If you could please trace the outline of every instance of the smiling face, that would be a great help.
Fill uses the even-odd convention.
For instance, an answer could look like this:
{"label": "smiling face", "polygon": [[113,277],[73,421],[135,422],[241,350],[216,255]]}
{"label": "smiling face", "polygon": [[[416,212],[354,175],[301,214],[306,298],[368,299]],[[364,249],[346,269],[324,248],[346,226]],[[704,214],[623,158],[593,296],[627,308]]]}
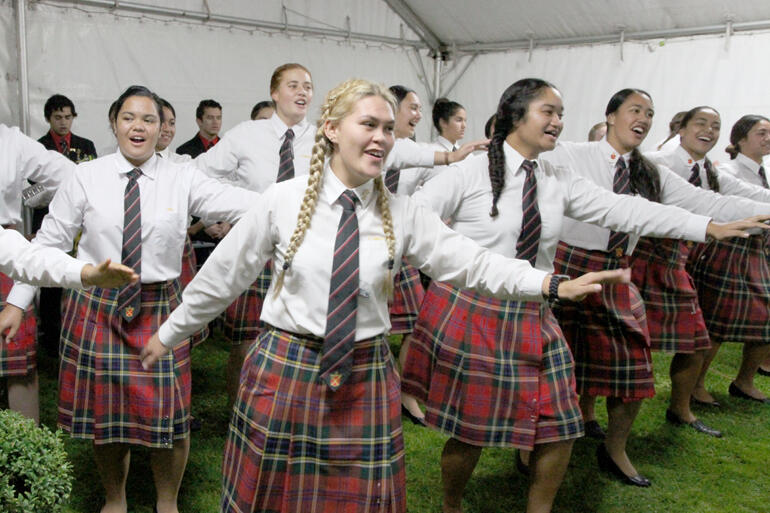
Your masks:
{"label": "smiling face", "polygon": [[738,142],[740,148],[740,152],[755,161],[761,163],[764,156],[770,154],[770,123],[766,120],[761,120],[754,124],[745,137]]}
{"label": "smiling face", "polygon": [[336,123],[327,121],[324,126],[325,135],[332,143],[334,148],[330,164],[333,172],[348,188],[355,188],[381,175],[384,162],[394,143],[394,116],[390,104],[381,96],[368,96],[357,101],[349,114]]}
{"label": "smiling face", "polygon": [[643,141],[649,132],[654,114],[654,110],[651,98],[635,92],[629,95],[616,111],[607,115],[607,140],[614,149],[622,154],[626,154],[639,146]]}
{"label": "smiling face", "polygon": [[441,135],[452,143],[455,143],[464,137],[467,121],[466,111],[460,107],[453,115],[451,115],[448,121],[441,119],[439,121],[439,125],[441,128]]}
{"label": "smiling face", "polygon": [[563,113],[563,105],[560,93],[551,87],[546,87],[529,103],[526,114],[514,125],[513,130],[506,138],[506,142],[519,152],[523,156],[528,159],[536,159],[540,153],[554,149],[558,138],[563,127],[562,117]]}
{"label": "smiling face", "polygon": [[681,146],[696,160],[702,160],[706,155],[715,145],[720,135],[721,122],[719,114],[712,109],[705,108],[700,110],[688,121],[686,126],[682,126],[679,131]]}
{"label": "smiling face", "polygon": [[281,73],[280,81],[277,88],[271,92],[271,97],[276,106],[276,111],[278,115],[285,124],[290,127],[299,123],[305,118],[311,101],[313,96],[313,87],[310,75],[307,71],[301,68],[290,68]]}
{"label": "smiling face", "polygon": [[158,141],[161,122],[157,106],[151,98],[143,96],[129,96],[124,102],[117,114],[113,127],[122,155],[133,165],[139,167],[153,155]]}
{"label": "smiling face", "polygon": [[175,135],[175,115],[170,108],[163,106],[163,120],[158,141],[156,148],[156,151],[162,151],[170,145]]}
{"label": "smiling face", "polygon": [[400,103],[396,115],[395,136],[398,138],[408,138],[414,136],[415,128],[422,118],[422,105],[418,96],[413,92],[409,92]]}

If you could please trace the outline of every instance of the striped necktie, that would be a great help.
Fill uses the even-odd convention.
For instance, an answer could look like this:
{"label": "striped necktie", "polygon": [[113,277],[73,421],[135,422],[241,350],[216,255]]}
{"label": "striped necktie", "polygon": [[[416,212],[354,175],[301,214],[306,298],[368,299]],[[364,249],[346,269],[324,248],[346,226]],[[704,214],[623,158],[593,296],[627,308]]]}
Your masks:
{"label": "striped necktie", "polygon": [[760,166],[758,172],[762,182],[762,186],[767,189],[768,188],[770,188],[768,184],[768,182],[765,171],[763,166]]}
{"label": "striped necktie", "polygon": [[688,182],[696,187],[701,187],[702,183],[700,175],[700,165],[696,162],[692,168],[690,176]]}
{"label": "striped necktie", "polygon": [[385,185],[392,194],[396,194],[397,192],[400,175],[400,169],[396,168],[391,168],[387,170],[385,178]]}
{"label": "striped necktie", "polygon": [[279,151],[279,166],[277,178],[277,182],[281,182],[289,179],[294,178],[293,149],[294,132],[290,127],[285,133],[285,137]]}
{"label": "striped necktie", "polygon": [[[615,169],[615,173],[613,183],[613,192],[616,194],[630,194],[630,177],[629,172],[623,157],[619,157]],[[608,252],[614,252],[617,257],[623,256],[626,252],[628,245],[629,238],[628,233],[611,231],[609,239],[608,248]]]}
{"label": "striped necktie", "polygon": [[529,261],[533,267],[536,261],[541,233],[541,217],[539,211],[537,199],[537,181],[535,175],[535,169],[538,163],[528,160],[524,160],[520,168],[524,170],[526,174],[523,187],[522,198],[522,226],[516,247],[516,258]]}
{"label": "striped necktie", "polygon": [[62,137],[60,143],[60,153],[66,156],[69,152],[69,145],[66,138]]}
{"label": "striped necktie", "polygon": [[[135,168],[127,173],[128,180],[124,195],[124,222],[121,263],[133,269],[137,274],[141,275],[141,219],[140,190],[137,180],[142,173],[140,169]],[[139,279],[136,283],[127,285],[121,288],[118,295],[118,306],[121,316],[127,321],[131,321],[140,313],[141,285]]]}
{"label": "striped necktie", "polygon": [[357,299],[359,291],[359,235],[358,222],[355,211],[355,206],[358,200],[353,191],[345,190],[338,199],[343,208],[339,223],[335,244],[327,316],[327,322],[320,363],[320,377],[335,392],[352,372],[352,357],[355,338]]}

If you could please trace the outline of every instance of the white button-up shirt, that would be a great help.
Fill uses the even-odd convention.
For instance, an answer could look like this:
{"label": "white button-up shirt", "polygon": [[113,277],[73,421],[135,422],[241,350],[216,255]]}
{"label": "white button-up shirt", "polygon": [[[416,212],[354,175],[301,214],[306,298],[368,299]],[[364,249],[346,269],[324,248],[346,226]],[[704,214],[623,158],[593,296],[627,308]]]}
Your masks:
{"label": "white button-up shirt", "polygon": [[[253,282],[267,260],[272,259],[277,273],[282,267],[288,244],[297,222],[297,216],[306,187],[306,179],[296,178],[275,185],[265,192],[259,205],[244,216],[212,254],[185,291],[183,304],[173,312],[158,334],[166,346],[172,346],[208,322]],[[533,268],[525,261],[508,259],[484,249],[469,239],[449,229],[436,214],[403,196],[391,196],[389,200],[396,240],[395,273],[402,256],[435,279],[478,290],[492,296],[543,302],[542,285],[547,273]],[[285,277],[282,290],[275,296],[275,280],[270,284],[260,318],[267,323],[288,331],[321,337],[325,334],[329,287],[336,234],[343,207],[337,202],[345,187],[326,164],[320,192],[310,225]],[[386,333],[390,328],[387,300],[383,286],[389,275],[387,269],[388,254],[381,216],[377,208],[373,183],[370,181],[354,190],[360,201],[357,210],[359,229],[360,292],[356,320],[356,340]]]}
{"label": "white button-up shirt", "polygon": [[62,286],[68,288],[82,288],[80,272],[85,264],[71,257],[62,251],[30,243],[18,232],[14,230],[7,230],[0,227],[0,271],[14,279],[41,286]]}
{"label": "white button-up shirt", "polygon": [[0,213],[0,225],[21,224],[22,190],[30,185],[27,180],[32,180],[44,188],[44,192],[37,196],[50,199],[60,183],[74,171],[75,164],[57,152],[46,150],[43,145],[25,135],[16,127],[9,127],[0,123]]}
{"label": "white button-up shirt", "polygon": [[[235,222],[260,198],[258,193],[223,184],[205,175],[190,164],[176,164],[154,155],[140,166],[142,173],[138,180],[140,190],[142,245],[142,266],[140,279],[143,284],[177,279],[181,272],[181,259],[189,215],[207,216]],[[128,180],[127,173],[134,168],[119,152],[80,164],[74,174],[60,187],[33,242],[67,251],[72,247],[74,239],[82,226],[82,234],[78,246],[78,258],[86,262],[97,263],[108,259],[121,263],[124,211],[124,194]],[[17,284],[9,295],[8,302],[25,309],[31,300],[34,290]]]}
{"label": "white button-up shirt", "polygon": [[[720,164],[719,170],[728,173],[738,179],[757,186],[764,188],[759,172],[760,164],[740,152],[736,158]],[[770,180],[770,171],[765,168],[766,177]]]}
{"label": "white button-up shirt", "polygon": [[[701,188],[695,188],[675,173],[663,166],[658,166],[661,188],[661,204],[675,205],[691,212],[716,218],[733,220],[753,215],[767,213],[767,206],[747,200],[719,195]],[[541,158],[556,165],[569,167],[578,174],[592,181],[606,190],[612,190],[617,158],[625,158],[628,164],[628,155],[621,155],[604,139],[596,142],[576,143],[565,142],[557,144],[556,150],[542,154]],[[611,230],[566,218],[562,228],[561,240],[568,244],[590,250],[606,251]],[[671,216],[659,219],[658,222],[665,226],[672,222],[681,222],[680,214],[672,212]],[[639,238],[637,234],[630,234],[628,253],[632,252]],[[744,204],[748,210],[737,214],[736,203]]]}
{"label": "white button-up shirt", "polygon": [[396,194],[410,196],[426,182],[436,176],[448,166],[434,166],[435,152],[443,152],[445,149],[433,143],[419,143],[407,138],[401,138],[396,140],[394,147],[388,157],[384,168],[383,179],[389,169],[395,168],[400,169],[399,181]]}
{"label": "white button-up shirt", "polygon": [[[703,241],[709,218],[692,214],[681,209],[650,202],[638,196],[615,195],[564,167],[557,167],[540,158],[535,169],[538,204],[541,220],[541,231],[536,264],[536,268],[553,273],[553,261],[566,216],[587,223],[625,232],[663,237],[678,237]],[[437,211],[441,218],[453,220],[451,227],[487,248],[511,258],[516,257],[516,245],[521,231],[522,215],[522,195],[526,173],[520,167],[525,158],[508,144],[504,142],[505,167],[505,183],[498,202],[499,215],[493,218],[489,215],[492,205],[492,190],[488,168],[489,162],[486,154],[471,156],[429,182],[413,196],[414,200]]]}

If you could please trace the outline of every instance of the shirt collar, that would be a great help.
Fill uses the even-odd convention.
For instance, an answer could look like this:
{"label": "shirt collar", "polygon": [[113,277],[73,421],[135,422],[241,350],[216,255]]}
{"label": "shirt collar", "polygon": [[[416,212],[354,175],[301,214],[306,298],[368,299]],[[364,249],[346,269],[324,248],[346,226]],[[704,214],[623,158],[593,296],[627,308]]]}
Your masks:
{"label": "shirt collar", "polygon": [[705,157],[702,159],[696,161],[680,144],[675,148],[674,153],[678,158],[688,166],[689,169],[697,163],[701,169],[704,165]]}
{"label": "shirt collar", "polygon": [[629,161],[630,152],[622,155],[612,147],[606,139],[605,137],[597,143],[602,153],[606,158],[611,165],[613,169],[617,162],[617,158],[622,157],[625,161],[627,166]]}
{"label": "shirt collar", "polygon": [[739,163],[748,168],[752,173],[757,174],[761,165],[740,152],[734,160]]}
{"label": "shirt collar", "polygon": [[[322,181],[322,188],[320,196],[321,199],[331,205],[335,203],[343,192],[348,189],[334,173],[330,167],[330,160],[327,159],[324,166],[324,175]],[[374,180],[369,180],[362,185],[351,190],[353,191],[360,201],[362,208],[367,208],[370,203],[374,200]]]}
{"label": "shirt collar", "polygon": [[[513,175],[519,174],[521,166],[524,160],[528,160],[510,145],[509,145],[507,141],[503,143],[503,148],[506,167]],[[540,167],[539,162],[534,158],[534,162],[538,163],[538,168]]]}
{"label": "shirt collar", "polygon": [[[143,175],[145,175],[152,179],[155,179],[157,172],[157,166],[160,160],[156,153],[153,153],[152,156],[141,165],[139,167]],[[118,173],[124,175],[136,167],[128,161],[126,159],[118,149],[116,155],[116,164]]]}
{"label": "shirt collar", "polygon": [[275,111],[269,120],[279,139],[283,138],[287,129],[292,128],[296,140],[298,136],[305,132],[309,128],[310,124],[305,117],[300,123],[298,123],[290,127],[283,122]]}
{"label": "shirt collar", "polygon": [[156,150],[156,154],[161,158],[165,159],[169,159],[170,155],[170,146],[168,146],[164,149],[159,151]]}
{"label": "shirt collar", "polygon": [[61,143],[62,139],[66,140],[68,148],[71,146],[71,139],[72,133],[68,132],[65,136],[60,136],[51,129],[49,132],[57,148],[57,152],[61,147]]}
{"label": "shirt collar", "polygon": [[437,139],[437,142],[444,148],[448,151],[453,151],[454,145],[454,144],[447,139],[440,135],[439,135]]}

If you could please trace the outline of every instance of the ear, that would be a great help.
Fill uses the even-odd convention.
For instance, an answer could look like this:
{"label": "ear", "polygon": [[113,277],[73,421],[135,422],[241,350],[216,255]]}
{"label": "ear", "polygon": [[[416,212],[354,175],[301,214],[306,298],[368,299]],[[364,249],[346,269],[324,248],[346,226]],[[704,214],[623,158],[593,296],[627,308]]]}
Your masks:
{"label": "ear", "polygon": [[328,140],[334,144],[338,143],[339,132],[339,128],[338,124],[333,123],[329,120],[326,120],[323,127],[324,133]]}
{"label": "ear", "polygon": [[607,115],[606,120],[607,126],[613,126],[616,118],[616,114],[615,113],[611,113]]}
{"label": "ear", "polygon": [[200,130],[202,127],[202,120],[197,118],[196,117],[196,121],[197,125],[199,128]]}
{"label": "ear", "polygon": [[278,101],[278,94],[277,90],[270,94],[270,96],[275,105],[277,105]]}

